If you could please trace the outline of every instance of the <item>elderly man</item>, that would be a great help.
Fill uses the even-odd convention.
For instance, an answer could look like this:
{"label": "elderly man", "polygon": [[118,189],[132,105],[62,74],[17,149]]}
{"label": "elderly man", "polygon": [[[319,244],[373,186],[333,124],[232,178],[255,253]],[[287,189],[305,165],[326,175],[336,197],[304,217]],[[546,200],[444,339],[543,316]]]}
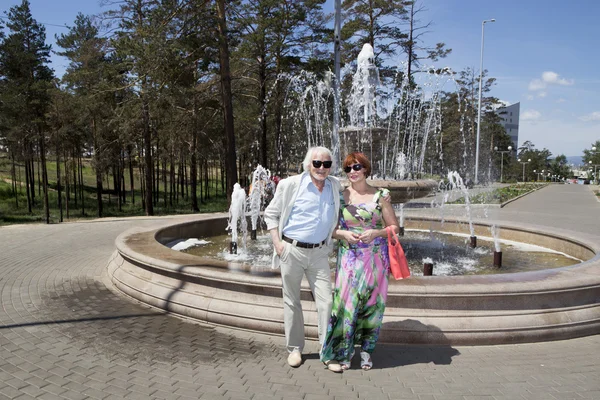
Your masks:
{"label": "elderly man", "polygon": [[[312,147],[307,153],[303,163],[304,173],[281,180],[278,185],[273,199],[265,211],[264,217],[274,245],[273,268],[281,267],[284,309],[284,323],[287,349],[289,353],[287,361],[290,366],[299,367],[302,363],[302,351],[305,343],[303,314],[300,295],[302,278],[305,274],[315,299],[318,315],[318,334],[321,345],[325,334],[330,315],[332,302],[330,274],[328,255],[332,248],[332,233],[338,223],[340,182],[335,178],[328,175],[333,166],[331,152],[325,147]],[[332,359],[326,366],[333,372],[341,372],[341,365]]]}

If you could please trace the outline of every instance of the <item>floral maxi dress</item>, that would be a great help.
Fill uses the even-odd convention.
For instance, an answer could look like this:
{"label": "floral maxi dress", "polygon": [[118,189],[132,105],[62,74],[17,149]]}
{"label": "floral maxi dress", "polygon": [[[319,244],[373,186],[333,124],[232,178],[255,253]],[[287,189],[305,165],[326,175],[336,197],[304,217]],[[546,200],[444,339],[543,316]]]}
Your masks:
{"label": "floral maxi dress", "polygon": [[[325,362],[330,360],[347,361],[352,357],[355,345],[360,345],[362,351],[372,353],[378,338],[386,303],[388,284],[389,262],[387,238],[377,237],[372,243],[351,245],[344,241],[340,241],[331,316],[321,352],[321,360]],[[341,202],[340,223],[341,229],[350,230],[356,233],[361,233],[368,229],[381,229],[385,226],[379,201],[386,193],[380,190],[375,194],[372,202],[355,205],[346,204],[342,196]]]}

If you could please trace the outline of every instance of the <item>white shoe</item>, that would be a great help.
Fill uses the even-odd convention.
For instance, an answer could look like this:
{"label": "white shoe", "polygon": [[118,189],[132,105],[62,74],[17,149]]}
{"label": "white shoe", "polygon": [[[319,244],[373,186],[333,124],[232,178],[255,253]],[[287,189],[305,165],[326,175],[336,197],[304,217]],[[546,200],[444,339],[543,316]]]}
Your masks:
{"label": "white shoe", "polygon": [[339,373],[343,371],[342,367],[338,361],[336,360],[330,360],[325,362],[324,363],[328,370],[337,373]]}
{"label": "white shoe", "polygon": [[295,368],[299,367],[302,363],[302,360],[301,353],[298,349],[294,349],[289,355],[287,361],[290,366]]}

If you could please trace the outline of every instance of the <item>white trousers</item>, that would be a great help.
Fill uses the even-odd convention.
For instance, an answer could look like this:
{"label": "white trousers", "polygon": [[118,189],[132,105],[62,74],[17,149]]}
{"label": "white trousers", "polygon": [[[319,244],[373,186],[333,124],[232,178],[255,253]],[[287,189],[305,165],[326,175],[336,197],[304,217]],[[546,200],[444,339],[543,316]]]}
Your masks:
{"label": "white trousers", "polygon": [[332,299],[330,271],[328,257],[331,248],[325,245],[311,249],[297,247],[285,241],[285,248],[281,258],[281,272],[283,291],[284,315],[284,325],[287,349],[290,352],[297,348],[302,352],[305,342],[304,321],[300,295],[302,277],[306,277],[315,300],[318,318],[318,329],[319,343],[323,343],[331,313]]}

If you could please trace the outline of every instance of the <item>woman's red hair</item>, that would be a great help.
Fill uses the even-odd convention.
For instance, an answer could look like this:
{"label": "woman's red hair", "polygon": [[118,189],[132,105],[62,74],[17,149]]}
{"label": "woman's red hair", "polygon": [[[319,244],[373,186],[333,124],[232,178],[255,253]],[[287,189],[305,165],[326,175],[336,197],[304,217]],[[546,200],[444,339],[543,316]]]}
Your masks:
{"label": "woman's red hair", "polygon": [[365,170],[365,175],[366,177],[370,176],[371,172],[371,164],[369,160],[366,155],[361,152],[352,152],[346,156],[341,167],[344,168],[348,166],[351,166],[357,163],[362,165]]}

